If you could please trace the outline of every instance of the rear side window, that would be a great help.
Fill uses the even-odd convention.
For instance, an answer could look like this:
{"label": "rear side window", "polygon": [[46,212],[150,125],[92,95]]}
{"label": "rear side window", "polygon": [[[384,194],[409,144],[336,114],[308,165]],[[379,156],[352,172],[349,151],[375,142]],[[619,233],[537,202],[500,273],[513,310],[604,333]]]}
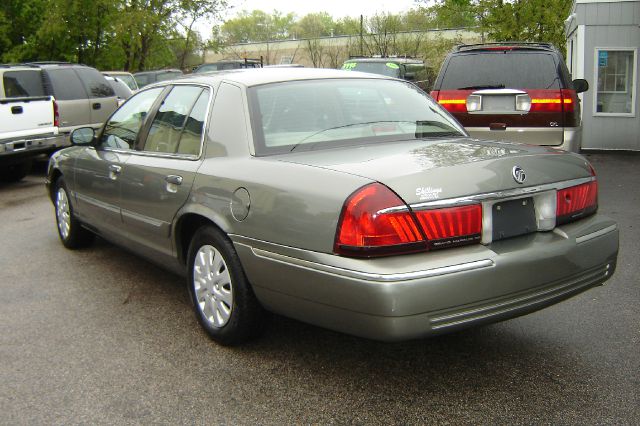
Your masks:
{"label": "rear side window", "polygon": [[61,69],[51,69],[46,71],[46,75],[48,76],[51,83],[53,95],[58,100],[72,100],[87,99],[87,94],[84,88],[84,86],[77,74],[70,68],[63,68]]}
{"label": "rear side window", "polygon": [[178,77],[182,75],[182,73],[178,72],[167,72],[163,73],[159,73],[157,76],[157,81],[164,81],[173,79]]}
{"label": "rear side window", "polygon": [[[143,150],[153,152],[169,153],[198,154],[206,104],[197,102],[203,93],[204,88],[195,86],[176,86],[164,100],[153,121]],[[186,137],[182,137],[185,129]]]}
{"label": "rear side window", "polygon": [[87,92],[91,98],[99,98],[115,96],[115,93],[113,89],[106,80],[103,75],[98,72],[97,70],[89,68],[77,68],[76,71],[83,83]]}
{"label": "rear side window", "polygon": [[480,89],[487,88],[556,89],[560,89],[560,82],[557,65],[552,55],[544,52],[498,51],[494,52],[483,52],[453,55],[450,59],[443,76],[440,90]]}
{"label": "rear side window", "polygon": [[23,71],[8,71],[3,74],[4,97],[10,98],[21,97],[29,97],[44,96],[45,94],[40,70],[25,70]]}

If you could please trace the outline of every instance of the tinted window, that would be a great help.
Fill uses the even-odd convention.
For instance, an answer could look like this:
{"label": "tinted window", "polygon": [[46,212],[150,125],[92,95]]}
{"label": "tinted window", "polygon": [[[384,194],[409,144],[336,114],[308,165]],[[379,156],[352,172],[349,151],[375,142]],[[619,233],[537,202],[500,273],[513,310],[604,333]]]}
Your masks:
{"label": "tinted window", "polygon": [[560,89],[560,84],[556,64],[551,54],[538,52],[497,51],[456,55],[452,56],[444,73],[440,90],[451,90],[467,88],[498,87],[536,89]]}
{"label": "tinted window", "polygon": [[4,96],[8,98],[17,97],[21,97],[44,96],[45,94],[40,70],[26,71],[6,71],[3,75]]}
{"label": "tinted window", "polygon": [[465,134],[459,124],[447,114],[420,90],[411,84],[392,80],[362,79],[328,80],[293,82],[264,85],[250,89],[249,94],[252,106],[251,112],[257,146],[256,150],[260,155],[306,149],[314,149],[351,144],[364,144],[429,137],[460,136]]}
{"label": "tinted window", "polygon": [[202,65],[195,70],[194,73],[200,73],[212,71],[217,71],[218,69],[218,64],[204,64],[206,65]]}
{"label": "tinted window", "polygon": [[137,83],[140,88],[149,84],[155,82],[154,76],[150,74],[137,74],[133,76]]}
{"label": "tinted window", "polygon": [[159,73],[156,78],[157,78],[157,81],[162,81],[171,80],[183,75],[181,72],[162,72],[164,73]]}
{"label": "tinted window", "polygon": [[113,88],[111,87],[102,74],[100,74],[97,70],[89,68],[76,68],[75,70],[78,74],[91,98],[99,98],[115,96]]}
{"label": "tinted window", "polygon": [[177,153],[182,132],[186,124],[188,118],[195,104],[202,92],[204,88],[193,86],[176,86],[164,100],[155,117],[152,124],[143,149],[146,151],[168,153]]}
{"label": "tinted window", "polygon": [[153,104],[164,88],[154,88],[152,89],[140,92],[131,98],[121,108],[116,111],[106,124],[101,139],[101,145],[107,147],[123,149],[133,149],[139,132],[146,117]]}
{"label": "tinted window", "polygon": [[64,68],[60,69],[50,69],[46,70],[46,75],[48,76],[51,83],[53,94],[57,100],[70,100],[87,99],[87,94],[80,79],[73,69],[69,68]]}

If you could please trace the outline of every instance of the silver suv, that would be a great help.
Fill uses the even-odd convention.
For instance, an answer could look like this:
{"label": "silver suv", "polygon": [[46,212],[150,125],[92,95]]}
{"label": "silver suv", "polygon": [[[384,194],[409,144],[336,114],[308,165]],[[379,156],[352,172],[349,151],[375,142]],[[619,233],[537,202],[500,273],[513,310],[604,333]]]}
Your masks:
{"label": "silver suv", "polygon": [[98,129],[118,106],[116,94],[102,74],[94,68],[82,65],[60,62],[35,62],[6,67],[4,74],[11,74],[12,80],[24,91],[20,95],[25,97],[46,95],[55,97],[59,119],[59,132],[67,137],[74,128],[89,126]]}

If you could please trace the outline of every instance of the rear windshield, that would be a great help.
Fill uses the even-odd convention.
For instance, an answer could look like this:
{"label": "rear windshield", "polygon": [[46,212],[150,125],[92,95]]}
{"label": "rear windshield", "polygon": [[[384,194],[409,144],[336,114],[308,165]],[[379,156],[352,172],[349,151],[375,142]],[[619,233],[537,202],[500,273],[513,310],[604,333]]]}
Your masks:
{"label": "rear windshield", "polygon": [[40,70],[26,70],[22,71],[8,71],[3,74],[4,97],[10,98],[21,97],[31,97],[44,96],[45,93]]}
{"label": "rear windshield", "polygon": [[378,74],[387,76],[392,77],[399,77],[400,73],[400,67],[398,64],[391,62],[345,62],[342,67],[343,70],[348,70],[364,72]]}
{"label": "rear windshield", "polygon": [[349,145],[356,145],[436,137],[458,137],[466,135],[461,126],[421,90],[406,82],[380,79],[333,79],[301,81],[272,84],[255,87],[249,90],[253,128],[257,155],[264,155]]}
{"label": "rear windshield", "polygon": [[490,52],[484,52],[461,54],[452,56],[444,73],[439,90],[498,88],[545,89],[560,89],[559,75],[556,64],[552,55],[544,52],[503,51]]}

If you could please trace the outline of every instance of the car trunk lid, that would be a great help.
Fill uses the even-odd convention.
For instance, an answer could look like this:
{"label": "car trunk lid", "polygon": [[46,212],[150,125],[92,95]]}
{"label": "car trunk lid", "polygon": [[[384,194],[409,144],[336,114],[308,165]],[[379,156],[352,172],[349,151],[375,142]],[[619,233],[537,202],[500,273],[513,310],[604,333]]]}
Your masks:
{"label": "car trunk lid", "polygon": [[[278,156],[279,160],[309,165],[361,176],[384,184],[394,191],[408,204],[462,197],[470,195],[536,186],[590,176],[589,165],[581,156],[540,147],[465,139],[432,140],[420,140],[326,150],[301,152]],[[525,179],[523,183],[515,182],[514,167],[519,167],[524,171]]]}

